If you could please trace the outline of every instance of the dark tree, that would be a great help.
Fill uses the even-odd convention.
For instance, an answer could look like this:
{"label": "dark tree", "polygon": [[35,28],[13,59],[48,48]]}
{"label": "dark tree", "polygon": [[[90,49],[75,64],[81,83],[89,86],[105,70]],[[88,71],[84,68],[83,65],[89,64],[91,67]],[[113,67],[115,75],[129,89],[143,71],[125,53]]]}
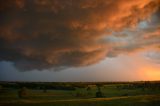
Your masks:
{"label": "dark tree", "polygon": [[96,97],[103,97],[103,95],[101,91],[101,85],[95,85],[97,86],[97,90],[98,90],[96,93]]}
{"label": "dark tree", "polygon": [[25,87],[21,88],[18,92],[19,99],[20,98],[26,98],[27,96],[27,89],[28,88]]}

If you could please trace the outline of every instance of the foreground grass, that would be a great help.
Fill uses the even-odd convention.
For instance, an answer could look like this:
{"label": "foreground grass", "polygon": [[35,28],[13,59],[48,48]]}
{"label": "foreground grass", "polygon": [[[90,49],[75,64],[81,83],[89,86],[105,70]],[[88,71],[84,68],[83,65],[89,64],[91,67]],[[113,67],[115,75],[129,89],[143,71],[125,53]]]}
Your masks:
{"label": "foreground grass", "polygon": [[0,106],[107,106],[105,105],[110,106],[160,106],[160,95],[140,95],[138,96],[123,96],[119,97],[103,98],[98,98],[82,99],[76,99],[60,100],[30,100],[24,99],[11,101],[5,102],[1,102]]}

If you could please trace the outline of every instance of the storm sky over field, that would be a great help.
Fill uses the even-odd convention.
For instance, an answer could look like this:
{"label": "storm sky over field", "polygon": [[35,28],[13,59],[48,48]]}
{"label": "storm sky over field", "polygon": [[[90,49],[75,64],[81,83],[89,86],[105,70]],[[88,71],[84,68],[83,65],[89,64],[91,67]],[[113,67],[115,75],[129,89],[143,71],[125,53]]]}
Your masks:
{"label": "storm sky over field", "polygon": [[0,3],[0,80],[15,81],[123,81],[146,80],[160,80],[160,0],[1,0]]}

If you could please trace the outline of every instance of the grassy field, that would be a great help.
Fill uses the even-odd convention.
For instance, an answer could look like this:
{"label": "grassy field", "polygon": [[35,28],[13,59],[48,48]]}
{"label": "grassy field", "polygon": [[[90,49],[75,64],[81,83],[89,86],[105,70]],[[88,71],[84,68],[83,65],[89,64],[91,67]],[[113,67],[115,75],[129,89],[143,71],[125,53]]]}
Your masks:
{"label": "grassy field", "polygon": [[97,87],[95,85],[91,85],[89,90],[86,89],[88,88],[77,88],[74,90],[48,90],[44,92],[44,90],[39,90],[27,89],[27,95],[23,98],[19,98],[18,93],[18,89],[14,89],[8,88],[1,90],[0,95],[0,106],[109,106],[156,106],[160,106],[160,90],[158,89],[145,89],[145,90],[140,88],[128,89],[117,88],[117,84],[112,84],[108,85],[103,85],[101,88],[101,92],[103,93],[103,97],[96,98]]}

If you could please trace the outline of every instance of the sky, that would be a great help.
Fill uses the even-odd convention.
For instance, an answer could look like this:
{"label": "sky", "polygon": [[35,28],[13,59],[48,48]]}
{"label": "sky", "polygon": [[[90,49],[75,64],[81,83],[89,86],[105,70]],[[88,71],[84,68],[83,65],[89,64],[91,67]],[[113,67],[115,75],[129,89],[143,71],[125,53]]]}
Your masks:
{"label": "sky", "polygon": [[1,0],[0,3],[0,81],[37,81],[54,82],[58,81],[63,82],[108,81],[145,81],[160,80],[160,0],[77,0],[5,0]]}

